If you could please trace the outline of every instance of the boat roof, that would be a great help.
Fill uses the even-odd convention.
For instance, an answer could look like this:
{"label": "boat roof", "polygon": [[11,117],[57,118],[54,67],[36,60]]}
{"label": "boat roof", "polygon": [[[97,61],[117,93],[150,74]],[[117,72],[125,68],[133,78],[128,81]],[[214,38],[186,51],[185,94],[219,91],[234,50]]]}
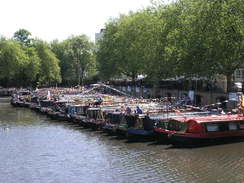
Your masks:
{"label": "boat roof", "polygon": [[209,115],[207,116],[211,115],[211,112],[207,111],[205,112],[186,112],[178,113],[174,112],[166,113],[161,113],[149,115],[149,118],[153,120],[163,120],[172,118],[176,119],[174,118],[181,118],[199,116],[204,116]]}
{"label": "boat roof", "polygon": [[175,118],[171,118],[174,120],[184,122],[193,121],[191,120],[198,122],[196,123],[201,123],[218,122],[226,122],[243,121],[244,123],[244,116],[239,114],[233,114],[227,115],[229,114],[226,114],[222,115],[216,115],[206,116],[190,117]]}

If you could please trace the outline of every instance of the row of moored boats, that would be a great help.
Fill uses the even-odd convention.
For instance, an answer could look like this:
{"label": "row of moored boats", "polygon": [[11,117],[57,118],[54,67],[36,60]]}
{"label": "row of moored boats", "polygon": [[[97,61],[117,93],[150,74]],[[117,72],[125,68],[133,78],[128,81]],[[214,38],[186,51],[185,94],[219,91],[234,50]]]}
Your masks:
{"label": "row of moored boats", "polygon": [[12,95],[11,103],[13,106],[26,107],[44,114],[48,115],[50,118],[63,121],[64,120],[78,124],[85,128],[90,128],[94,130],[100,130],[111,135],[115,135],[130,139],[139,141],[150,140],[165,144],[171,144],[177,146],[201,146],[211,144],[237,141],[241,140],[244,135],[244,119],[243,114],[234,114],[232,113],[224,114],[212,109],[195,107],[190,105],[187,99],[166,98],[158,99],[140,99],[131,97],[122,92],[105,85],[95,85],[91,88],[87,89],[56,89],[47,88],[34,91],[20,90]]}

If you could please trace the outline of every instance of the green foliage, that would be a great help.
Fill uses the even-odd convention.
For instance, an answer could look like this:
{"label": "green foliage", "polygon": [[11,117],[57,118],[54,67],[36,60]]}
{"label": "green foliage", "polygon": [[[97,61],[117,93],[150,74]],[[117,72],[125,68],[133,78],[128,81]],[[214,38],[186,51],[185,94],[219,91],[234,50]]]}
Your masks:
{"label": "green foliage", "polygon": [[83,84],[84,79],[89,79],[96,75],[97,72],[96,67],[96,59],[94,53],[95,49],[95,45],[84,35],[70,38],[62,42],[54,41],[49,45],[41,40],[34,40],[30,38],[31,33],[24,29],[21,29],[15,33],[13,39],[9,40],[3,37],[0,37],[0,86],[14,86],[21,87],[34,86],[32,87],[41,86],[49,86],[58,84],[63,80],[63,85]]}
{"label": "green foliage", "polygon": [[54,53],[52,52],[47,43],[44,42],[39,40],[35,40],[34,45],[36,49],[38,55],[40,59],[40,73],[38,77],[38,81],[40,85],[46,85],[48,86],[56,84],[61,82],[60,69],[59,65],[59,61]]}
{"label": "green foliage", "polygon": [[83,85],[84,83],[84,79],[93,76],[96,72],[96,68],[94,52],[95,48],[93,43],[91,43],[85,35],[81,35],[81,36],[72,37],[66,40],[62,43],[63,45],[64,54],[62,56],[63,75],[66,75],[68,80],[79,85]]}
{"label": "green foliage", "polygon": [[147,79],[156,82],[164,78],[181,76],[190,77],[198,77],[202,76],[211,78],[219,74],[226,76],[228,83],[228,91],[231,91],[231,82],[232,76],[235,70],[243,66],[244,60],[244,5],[243,0],[179,0],[166,5],[160,1],[153,1],[152,5],[145,9],[125,15],[121,15],[117,18],[111,19],[106,25],[103,37],[96,46],[84,35],[72,37],[62,42],[54,41],[49,45],[43,41],[30,39],[31,33],[25,29],[21,29],[16,32],[12,41],[0,36],[0,85],[33,86],[38,82],[42,85],[52,85],[62,81],[64,85],[84,84],[84,80],[90,80],[98,77],[103,80],[125,77],[135,80],[137,76],[141,74],[147,76]]}
{"label": "green foliage", "polygon": [[41,60],[38,55],[34,47],[29,47],[31,48],[26,48],[25,51],[28,57],[28,63],[25,65],[24,70],[24,82],[26,83],[30,83],[30,86],[34,86],[36,85],[37,77],[38,76],[40,72]]}
{"label": "green foliage", "polygon": [[98,46],[99,48],[97,52],[97,61],[99,66],[100,76],[105,79],[113,77],[125,76],[130,78],[135,79],[137,75],[142,74],[146,74],[148,70],[148,65],[151,60],[151,57],[154,52],[152,52],[154,46],[153,42],[155,37],[152,37],[155,29],[152,25],[154,18],[150,13],[150,12],[145,10],[141,12],[133,13],[127,16],[121,16],[120,18],[112,20],[107,24],[103,37]]}
{"label": "green foliage", "polygon": [[56,40],[54,40],[50,45],[53,52],[60,61],[59,63],[60,67],[60,72],[62,80],[62,84],[67,85],[71,85],[75,83],[74,81],[73,83],[73,78],[75,78],[75,75],[73,70],[72,63],[68,57],[66,53],[66,41],[60,42],[59,42]]}
{"label": "green foliage", "polygon": [[30,38],[31,34],[28,30],[24,29],[20,29],[14,33],[14,35],[13,39],[24,46],[28,46],[27,47],[31,46],[32,42],[32,39]]}
{"label": "green foliage", "polygon": [[36,78],[40,70],[40,60],[37,54],[35,49],[31,47],[24,47],[20,44],[17,42],[12,40],[2,39],[0,42],[0,81],[1,85],[6,86],[16,86],[20,87],[33,86],[35,85]]}
{"label": "green foliage", "polygon": [[16,76],[20,74],[21,70],[25,65],[28,61],[28,58],[26,54],[21,48],[21,46],[17,43],[13,41],[9,40],[2,40],[0,43],[0,80],[2,81],[2,85],[4,86],[8,86],[15,83],[17,84],[16,80],[17,80]]}
{"label": "green foliage", "polygon": [[120,63],[119,65],[120,59],[120,55],[119,55],[121,51],[118,48],[120,43],[118,35],[118,29],[119,21],[120,20],[116,19],[115,20],[111,20],[106,26],[106,30],[104,33],[102,40],[99,41],[98,50],[96,54],[97,54],[97,59],[99,74],[101,78],[105,80],[115,76],[118,75],[119,71]]}
{"label": "green foliage", "polygon": [[105,79],[113,78],[123,75],[129,76],[133,79],[136,75],[141,74],[145,75],[155,81],[170,77],[182,76],[189,77],[196,76],[213,77],[217,74],[221,74],[226,76],[228,81],[228,90],[230,91],[231,76],[238,67],[243,66],[244,40],[244,21],[243,14],[244,4],[242,0],[179,0],[170,4],[156,3],[146,9],[127,15],[122,15],[118,18],[107,23],[103,38],[99,43],[97,54],[100,76]]}
{"label": "green foliage", "polygon": [[189,71],[193,74],[195,73],[207,76],[215,74],[221,74],[225,75],[228,81],[228,91],[231,91],[231,76],[234,72],[237,69],[243,65],[244,40],[244,36],[243,32],[244,28],[243,10],[244,6],[240,0],[217,1],[217,0],[210,1],[193,0],[183,1],[181,2],[188,6],[184,12],[183,26],[185,27],[185,38],[186,47],[181,49],[186,53],[182,65],[185,72],[187,66],[192,69]]}

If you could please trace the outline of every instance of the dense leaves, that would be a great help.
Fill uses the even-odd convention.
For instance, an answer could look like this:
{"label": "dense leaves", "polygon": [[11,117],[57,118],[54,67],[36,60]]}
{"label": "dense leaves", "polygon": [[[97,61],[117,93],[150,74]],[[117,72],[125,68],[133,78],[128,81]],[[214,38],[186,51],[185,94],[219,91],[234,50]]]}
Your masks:
{"label": "dense leaves", "polygon": [[96,72],[96,67],[95,58],[94,54],[95,48],[94,44],[88,40],[88,38],[84,35],[80,35],[82,36],[73,36],[62,42],[54,41],[51,45],[53,51],[57,56],[61,62],[60,64],[61,68],[61,75],[63,79],[63,83],[67,85],[82,85],[84,84],[84,80],[93,76]]}
{"label": "dense leaves", "polygon": [[21,29],[15,33],[13,39],[0,38],[0,86],[8,87],[12,86],[19,87],[28,87],[51,86],[57,86],[57,84],[62,84],[66,86],[81,84],[83,84],[85,79],[88,79],[92,77],[96,74],[96,67],[94,51],[95,49],[95,45],[89,41],[87,37],[83,35],[75,37],[72,37],[62,42],[54,41],[50,44],[47,43],[41,40],[30,38],[31,33],[24,29]]}
{"label": "dense leaves", "polygon": [[19,80],[19,78],[17,78],[17,75],[21,75],[23,73],[23,69],[26,64],[28,64],[28,57],[24,50],[23,50],[19,44],[13,41],[9,40],[1,40],[0,45],[0,81],[7,86],[11,85],[11,84],[15,83],[17,84]]}
{"label": "dense leaves", "polygon": [[50,44],[37,40],[31,39],[31,33],[24,29],[18,30],[14,35],[13,39],[0,38],[0,85],[5,86],[21,86],[54,85],[60,83],[67,86],[74,85],[83,85],[84,81],[98,75],[101,80],[107,80],[113,78],[129,78],[134,80],[141,74],[151,81],[159,81],[165,78],[180,77],[191,78],[195,77],[208,78],[212,79],[220,75],[226,78],[228,86],[228,91],[231,91],[231,80],[234,72],[239,68],[243,66],[244,60],[244,5],[243,0],[176,0],[169,4],[164,4],[159,1],[144,9],[114,18],[107,22],[101,39],[96,46],[84,35],[70,37],[62,42],[54,41]]}
{"label": "dense leaves", "polygon": [[24,29],[20,29],[14,33],[14,35],[13,39],[19,43],[25,46],[31,46],[32,41],[31,37],[30,39],[31,34],[28,30]]}
{"label": "dense leaves", "polygon": [[140,11],[126,15],[122,15],[118,18],[107,23],[103,38],[100,42],[97,57],[100,75],[105,79],[126,76],[134,79],[137,75],[142,74],[155,81],[165,78],[181,76],[188,77],[199,77],[212,78],[221,75],[225,76],[228,82],[228,91],[231,91],[231,79],[234,72],[243,65],[244,59],[243,55],[244,51],[244,4],[242,0],[179,0],[167,5],[159,3]]}
{"label": "dense leaves", "polygon": [[47,86],[54,85],[61,82],[60,69],[59,64],[59,60],[57,59],[55,54],[49,49],[48,44],[41,41],[36,41],[35,46],[37,53],[41,61],[40,62],[40,72],[38,76],[38,84],[41,85],[45,85]]}

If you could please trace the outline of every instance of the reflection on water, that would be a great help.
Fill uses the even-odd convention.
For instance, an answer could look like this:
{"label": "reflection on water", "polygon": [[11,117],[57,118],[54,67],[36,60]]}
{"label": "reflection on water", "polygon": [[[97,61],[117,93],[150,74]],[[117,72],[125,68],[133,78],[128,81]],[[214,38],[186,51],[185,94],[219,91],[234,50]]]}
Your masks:
{"label": "reflection on water", "polygon": [[209,182],[244,182],[244,175],[242,171],[244,168],[244,143],[229,144],[209,147],[190,149],[178,149],[163,145],[156,145],[149,143],[127,143],[126,140],[119,140],[105,135],[100,132],[93,132],[65,122],[53,121],[28,109],[20,108],[14,108],[9,105],[9,99],[0,99],[0,172],[1,182],[6,183],[63,183],[100,182],[104,183],[125,182]]}

